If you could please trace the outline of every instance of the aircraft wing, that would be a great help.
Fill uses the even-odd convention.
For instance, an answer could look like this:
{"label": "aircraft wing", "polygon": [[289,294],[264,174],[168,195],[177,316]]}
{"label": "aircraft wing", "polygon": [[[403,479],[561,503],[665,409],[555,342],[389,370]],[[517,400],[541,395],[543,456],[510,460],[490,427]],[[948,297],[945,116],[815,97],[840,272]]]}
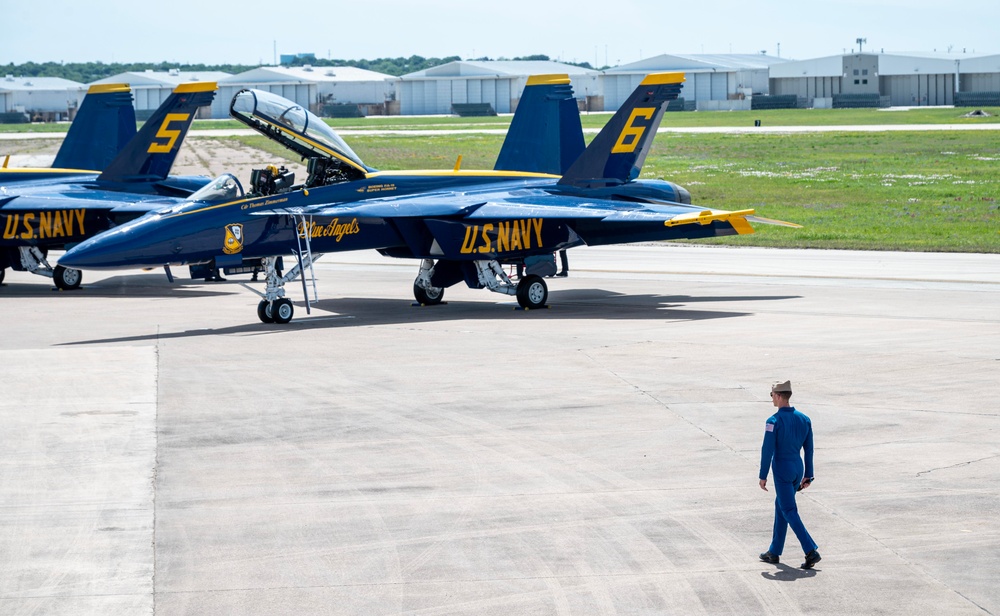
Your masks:
{"label": "aircraft wing", "polygon": [[717,211],[694,205],[675,203],[654,203],[588,198],[558,194],[536,189],[518,189],[511,191],[494,191],[446,192],[374,199],[336,205],[326,205],[255,212],[259,216],[278,214],[310,215],[318,217],[399,218],[453,218],[471,222],[478,221],[537,218],[548,219],[615,222],[658,222],[668,227],[690,224],[706,224],[712,220],[728,220],[734,217],[742,219],[753,214],[753,209],[734,212]]}
{"label": "aircraft wing", "polygon": [[180,200],[170,198],[136,199],[137,195],[107,191],[92,191],[74,193],[22,195],[11,198],[6,202],[0,202],[0,212],[7,214],[22,212],[33,212],[40,213],[64,210],[84,210],[122,213],[148,212],[175,204]]}
{"label": "aircraft wing", "polygon": [[678,203],[621,200],[569,195],[542,189],[519,187],[511,190],[442,191],[431,194],[379,198],[339,204],[329,204],[253,212],[258,216],[290,214],[320,218],[315,224],[323,225],[324,218],[340,221],[382,219],[398,229],[408,245],[409,255],[458,260],[489,258],[502,259],[509,255],[529,253],[542,254],[581,244],[592,246],[633,242],[703,238],[754,233],[749,220],[755,210],[725,211]]}

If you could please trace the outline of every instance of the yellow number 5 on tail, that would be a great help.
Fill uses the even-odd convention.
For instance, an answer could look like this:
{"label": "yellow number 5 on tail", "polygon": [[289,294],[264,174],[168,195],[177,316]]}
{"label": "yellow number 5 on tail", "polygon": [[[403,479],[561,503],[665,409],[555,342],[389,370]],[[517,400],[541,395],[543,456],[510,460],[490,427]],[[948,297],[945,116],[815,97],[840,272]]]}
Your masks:
{"label": "yellow number 5 on tail", "polygon": [[182,113],[172,113],[166,115],[159,129],[156,134],[156,139],[167,139],[166,143],[151,143],[147,149],[147,153],[169,153],[172,149],[180,136],[181,130],[171,129],[168,126],[173,122],[179,122],[183,123],[187,121],[190,114]]}

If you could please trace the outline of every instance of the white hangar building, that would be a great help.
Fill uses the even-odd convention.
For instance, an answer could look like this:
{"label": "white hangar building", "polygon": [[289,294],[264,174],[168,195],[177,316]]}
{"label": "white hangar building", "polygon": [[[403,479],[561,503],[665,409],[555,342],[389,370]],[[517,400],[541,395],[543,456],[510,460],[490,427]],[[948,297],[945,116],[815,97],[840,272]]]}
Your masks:
{"label": "white hangar building", "polygon": [[965,57],[954,60],[959,70],[960,87],[957,89],[961,92],[1000,92],[1000,55],[991,55],[978,57]]}
{"label": "white hangar building", "polygon": [[452,114],[452,104],[490,104],[496,113],[513,113],[529,76],[548,74],[568,74],[576,97],[583,107],[592,109],[600,104],[601,89],[600,72],[552,61],[454,61],[446,64],[405,75],[399,78],[397,88],[401,115]]}
{"label": "white hangar building", "polygon": [[234,95],[242,89],[251,88],[268,91],[293,101],[315,113],[322,114],[324,104],[341,103],[356,104],[365,107],[368,113],[385,113],[386,104],[395,98],[395,77],[386,74],[353,67],[316,67],[310,66],[296,67],[270,66],[256,68],[219,80],[219,91],[212,107],[212,118],[229,118],[229,105]]}
{"label": "white hangar building", "polygon": [[749,98],[754,94],[767,94],[769,86],[769,71],[771,67],[787,62],[787,60],[762,54],[708,54],[674,55],[665,54],[604,70],[604,101],[606,110],[617,110],[647,74],[666,72],[684,72],[685,82],[680,96],[687,103],[693,100],[698,110],[749,109]]}
{"label": "white hangar building", "polygon": [[8,75],[0,81],[0,112],[6,113],[11,112],[27,113],[32,118],[63,120],[71,119],[86,93],[88,87],[83,84],[62,78],[48,77],[16,77]]}
{"label": "white hangar building", "polygon": [[[141,121],[149,117],[170,95],[175,88],[182,83],[199,82],[218,82],[223,79],[230,77],[229,73],[214,71],[191,72],[172,69],[168,71],[158,71],[148,70],[122,73],[92,82],[88,85],[116,84],[123,83],[131,86],[137,119]],[[208,109],[204,108],[199,110],[197,117],[202,118],[211,117]]]}
{"label": "white hangar building", "polygon": [[[880,53],[857,53],[791,62],[771,68],[771,94],[776,95],[796,95],[809,106],[853,106],[837,104],[839,99],[860,101],[867,97],[873,100],[877,97],[881,106],[928,106],[953,104],[959,70],[978,70],[974,58],[939,55],[911,55]],[[984,75],[972,79],[975,83],[986,85],[989,80]]]}

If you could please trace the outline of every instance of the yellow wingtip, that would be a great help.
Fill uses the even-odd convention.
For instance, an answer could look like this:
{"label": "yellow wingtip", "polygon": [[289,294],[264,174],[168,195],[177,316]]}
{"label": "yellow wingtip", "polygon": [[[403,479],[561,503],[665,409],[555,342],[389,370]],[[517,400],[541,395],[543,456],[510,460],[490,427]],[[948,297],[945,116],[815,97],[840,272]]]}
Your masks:
{"label": "yellow wingtip", "polygon": [[750,229],[749,233],[753,232],[752,227],[745,221],[746,217],[754,214],[755,210],[749,209],[731,212],[725,211],[715,211],[706,209],[699,212],[695,212],[679,215],[663,222],[666,227],[672,227],[687,224],[694,224],[707,225],[717,221],[726,221],[732,223],[740,232],[740,229],[734,221],[740,221],[745,227]]}

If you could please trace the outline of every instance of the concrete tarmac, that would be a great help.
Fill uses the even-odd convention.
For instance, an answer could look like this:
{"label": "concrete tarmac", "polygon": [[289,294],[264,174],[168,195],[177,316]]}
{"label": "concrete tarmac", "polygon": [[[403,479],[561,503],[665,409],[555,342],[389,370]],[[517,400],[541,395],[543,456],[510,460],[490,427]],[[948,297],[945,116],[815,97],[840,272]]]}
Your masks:
{"label": "concrete tarmac", "polygon": [[[509,297],[453,286],[443,306],[411,306],[416,263],[382,258],[373,252],[325,256],[318,266],[320,301],[310,316],[297,301],[295,321],[282,327],[256,321],[257,297],[235,283],[167,282],[161,273],[85,273],[85,289],[58,293],[47,279],[8,270],[0,298],[0,614],[933,614],[1000,614],[1000,408],[1000,255],[842,252],[633,245],[570,250],[571,277],[549,280],[551,309],[525,312]],[[824,558],[814,570],[800,570],[801,550],[791,533],[780,565],[758,562],[770,539],[774,494],[758,489],[757,474],[771,381],[792,379],[795,406],[812,417],[816,436],[815,485],[798,496],[800,511]]]}

